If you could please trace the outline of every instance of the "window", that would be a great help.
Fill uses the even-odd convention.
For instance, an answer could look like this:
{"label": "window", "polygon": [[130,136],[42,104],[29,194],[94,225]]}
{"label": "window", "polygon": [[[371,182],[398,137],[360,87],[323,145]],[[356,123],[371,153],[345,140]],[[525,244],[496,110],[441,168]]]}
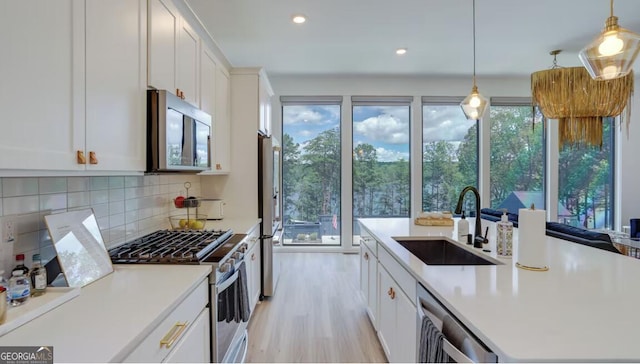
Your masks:
{"label": "window", "polygon": [[[408,217],[411,205],[410,196],[410,147],[409,143],[410,129],[410,109],[411,97],[352,97],[353,141],[353,161],[352,176],[354,236],[359,236],[358,217]],[[353,238],[354,245],[358,245],[359,239]]]}
{"label": "window", "polygon": [[572,148],[568,146],[561,148],[559,156],[558,207],[558,215],[559,221],[570,225],[594,229],[613,228],[614,184],[614,142],[615,118],[603,118],[603,141],[602,148],[596,147],[580,147]]}
{"label": "window", "polygon": [[283,245],[309,245],[313,244],[340,245],[340,191],[341,173],[340,142],[341,98],[321,97],[312,98],[282,97],[283,133],[282,149],[283,219],[284,226]]}
{"label": "window", "polygon": [[491,98],[490,114],[490,206],[495,209],[506,209],[512,213],[517,213],[520,208],[528,208],[533,204],[539,209],[545,209],[544,184],[544,167],[545,163],[544,146],[544,128],[542,115],[538,113],[534,121],[530,99],[512,98]]}
{"label": "window", "polygon": [[[423,97],[422,103],[423,117],[422,154],[422,211],[454,211],[459,194],[466,185],[478,186],[478,127],[476,121],[467,120],[459,105],[463,98],[441,98]],[[469,211],[475,211],[475,206],[465,205],[464,210]],[[473,199],[464,199],[470,203],[474,203]]]}

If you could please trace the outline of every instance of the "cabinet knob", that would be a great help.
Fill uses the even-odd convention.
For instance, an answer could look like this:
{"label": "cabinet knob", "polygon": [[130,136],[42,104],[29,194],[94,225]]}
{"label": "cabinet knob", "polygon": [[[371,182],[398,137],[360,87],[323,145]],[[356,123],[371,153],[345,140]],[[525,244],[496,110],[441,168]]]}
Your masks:
{"label": "cabinet knob", "polygon": [[367,252],[364,253],[364,258],[365,260],[369,260],[369,257]]}
{"label": "cabinet knob", "polygon": [[98,164],[98,160],[96,156],[96,153],[92,151],[90,151],[89,154],[89,163],[92,164]]}
{"label": "cabinet knob", "polygon": [[78,150],[77,153],[77,164],[86,164],[86,159],[83,151]]}

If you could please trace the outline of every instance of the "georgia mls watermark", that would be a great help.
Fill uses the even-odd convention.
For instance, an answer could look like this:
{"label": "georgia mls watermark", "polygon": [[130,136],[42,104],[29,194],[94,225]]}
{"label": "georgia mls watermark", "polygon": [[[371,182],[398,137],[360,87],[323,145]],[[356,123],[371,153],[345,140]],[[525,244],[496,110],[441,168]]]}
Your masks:
{"label": "georgia mls watermark", "polygon": [[0,346],[0,364],[53,364],[53,346]]}

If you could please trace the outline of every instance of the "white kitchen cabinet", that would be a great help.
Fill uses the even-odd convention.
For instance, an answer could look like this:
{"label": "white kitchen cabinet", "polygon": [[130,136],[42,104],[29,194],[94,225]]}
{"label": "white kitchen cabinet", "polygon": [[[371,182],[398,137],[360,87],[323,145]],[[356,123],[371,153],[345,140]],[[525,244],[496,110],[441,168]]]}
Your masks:
{"label": "white kitchen cabinet", "polygon": [[378,269],[379,289],[378,302],[379,300],[378,329],[378,335],[384,351],[389,362],[416,362],[417,356],[417,329],[416,325],[417,315],[416,307],[413,302],[402,290],[382,264],[379,264]]}
{"label": "white kitchen cabinet", "polygon": [[[5,112],[3,118],[8,124],[0,137],[0,166],[4,169],[24,170],[28,169],[82,171],[87,170],[144,170],[144,84],[139,82],[146,71],[146,4],[142,1],[101,1],[62,0],[54,3],[29,1],[7,2],[0,13],[0,26],[3,54],[0,58],[0,71],[2,96],[0,104]],[[17,42],[14,35],[19,33],[21,41]]]}
{"label": "white kitchen cabinet", "polygon": [[230,129],[230,117],[229,113],[230,109],[230,97],[229,99],[230,87],[229,76],[226,70],[219,64],[217,59],[209,49],[202,47],[200,54],[200,108],[212,116],[211,151],[211,158],[212,166],[211,170],[203,172],[202,175],[211,174],[228,174],[230,169],[230,153],[229,149]]}
{"label": "white kitchen cabinet", "polygon": [[378,286],[377,275],[377,268],[378,262],[374,253],[361,240],[360,247],[360,286],[363,297],[367,306],[367,313],[373,325],[374,329],[377,329],[377,324],[376,320],[377,316],[377,301],[378,297],[377,290]]}
{"label": "white kitchen cabinet", "polygon": [[146,133],[146,34],[147,4],[145,0],[86,0],[86,135],[85,152],[88,170],[113,170],[144,171],[146,166],[145,155]]}
{"label": "white kitchen cabinet", "polygon": [[85,106],[84,99],[84,2],[75,0],[62,0],[54,2],[14,1],[3,2],[0,18],[0,43],[2,50],[0,61],[0,107],[3,111],[2,119],[4,127],[0,136],[0,167],[4,169],[29,169],[84,170],[84,165],[76,164],[76,151],[84,149]]}
{"label": "white kitchen cabinet", "polygon": [[210,323],[209,308],[205,308],[185,333],[183,337],[165,359],[163,362],[172,363],[206,363],[210,362],[210,344],[209,335]]}
{"label": "white kitchen cabinet", "polygon": [[247,266],[247,277],[248,281],[249,300],[252,313],[260,297],[261,291],[261,249],[259,236],[259,230],[257,229],[252,230],[247,237],[247,241],[249,245],[249,249],[245,255],[245,259]]}
{"label": "white kitchen cabinet", "polygon": [[259,130],[266,134],[267,136],[271,136],[271,97],[273,96],[273,92],[271,88],[265,75],[259,79],[259,92],[260,114],[259,118],[260,122],[259,126]]}
{"label": "white kitchen cabinet", "polygon": [[[124,362],[162,362],[166,361],[179,362],[194,360],[198,362],[209,362],[210,339],[209,326],[209,309],[206,307],[209,301],[209,285],[207,277],[171,312],[149,334],[125,359]],[[206,318],[206,323],[201,321]]]}
{"label": "white kitchen cabinet", "polygon": [[231,71],[232,79],[232,92],[234,96],[238,95],[241,100],[236,103],[236,100],[232,100],[234,105],[241,106],[241,110],[234,108],[232,112],[234,123],[246,123],[265,133],[266,135],[270,135],[271,112],[271,99],[274,94],[264,69],[260,68],[235,68]]}
{"label": "white kitchen cabinet", "polygon": [[200,38],[194,30],[182,16],[171,0],[148,0],[148,37],[149,41],[148,52],[148,86],[158,89],[166,90],[179,96],[183,96],[187,102],[199,107],[199,56]]}

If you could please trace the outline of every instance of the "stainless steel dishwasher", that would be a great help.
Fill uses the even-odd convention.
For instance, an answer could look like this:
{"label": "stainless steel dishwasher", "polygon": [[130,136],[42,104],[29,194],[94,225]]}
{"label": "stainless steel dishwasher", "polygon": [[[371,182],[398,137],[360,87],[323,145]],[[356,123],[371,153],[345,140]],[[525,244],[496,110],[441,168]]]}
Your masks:
{"label": "stainless steel dishwasher", "polygon": [[444,351],[453,362],[474,362],[478,363],[497,362],[497,356],[469,331],[430,293],[420,284],[418,284],[418,328],[420,328],[424,316],[427,315],[432,322],[441,332],[444,338],[442,345]]}

